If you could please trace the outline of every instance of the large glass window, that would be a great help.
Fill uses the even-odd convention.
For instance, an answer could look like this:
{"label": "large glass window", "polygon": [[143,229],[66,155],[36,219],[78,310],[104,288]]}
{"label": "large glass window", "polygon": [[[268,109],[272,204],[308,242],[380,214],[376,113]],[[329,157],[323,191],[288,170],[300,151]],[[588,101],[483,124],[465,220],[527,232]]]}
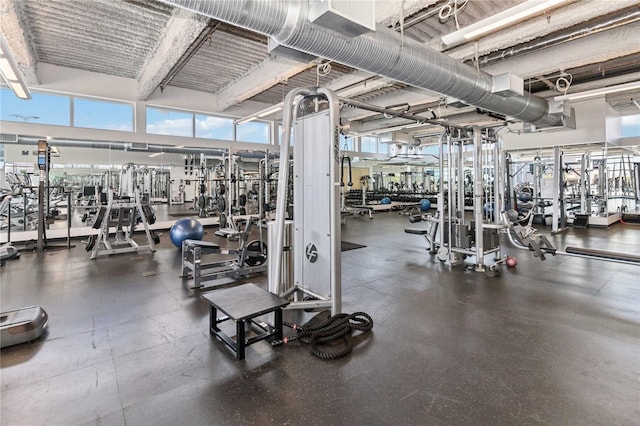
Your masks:
{"label": "large glass window", "polygon": [[340,143],[340,150],[345,151],[354,151],[354,144],[353,139],[352,137],[348,137],[342,134],[341,133],[339,137]]}
{"label": "large glass window", "polygon": [[621,117],[621,137],[640,137],[640,114],[636,115],[626,116]]}
{"label": "large glass window", "polygon": [[32,100],[23,100],[16,97],[11,90],[4,88],[0,88],[0,119],[6,121],[23,122],[52,125],[70,126],[70,97],[66,96],[31,92]]}
{"label": "large glass window", "polygon": [[196,114],[195,119],[195,136],[198,138],[225,140],[234,141],[234,123],[233,119]]}
{"label": "large glass window", "polygon": [[377,153],[378,144],[378,140],[376,137],[364,136],[360,138],[360,151],[366,153]]}
{"label": "large glass window", "polygon": [[[279,125],[278,126],[278,130],[277,134],[278,138],[278,144],[280,145],[282,142],[282,134],[283,128],[281,124]],[[290,135],[290,146],[293,146],[294,144],[293,130]]]}
{"label": "large glass window", "polygon": [[133,132],[133,105],[129,104],[86,99],[80,98],[74,98],[74,127],[90,128],[97,129],[112,130]]}
{"label": "large glass window", "polygon": [[146,110],[146,133],[152,134],[178,136],[193,137],[193,114],[191,113],[169,110],[147,107]]}
{"label": "large glass window", "polygon": [[270,124],[266,122],[254,121],[242,124],[236,126],[236,141],[259,143],[265,144],[269,144],[270,139],[269,134],[270,128]]}

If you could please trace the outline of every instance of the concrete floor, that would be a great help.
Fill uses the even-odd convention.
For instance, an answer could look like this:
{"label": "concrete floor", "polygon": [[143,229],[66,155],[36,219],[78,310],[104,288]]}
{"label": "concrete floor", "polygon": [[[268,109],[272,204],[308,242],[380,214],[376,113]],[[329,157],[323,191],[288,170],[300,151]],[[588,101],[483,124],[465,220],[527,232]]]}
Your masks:
{"label": "concrete floor", "polygon": [[[375,321],[373,332],[359,343],[350,357],[329,362],[310,356],[308,348],[296,342],[273,349],[264,341],[248,348],[246,360],[238,362],[221,342],[209,338],[207,305],[188,291],[179,276],[180,256],[165,234],[156,254],[110,256],[91,261],[81,244],[72,249],[24,255],[0,269],[2,310],[37,304],[43,306],[51,316],[49,332],[38,341],[1,350],[1,425],[70,425],[75,424],[126,425],[263,425],[267,424],[344,425],[447,425],[486,424],[623,425],[640,424],[640,267],[566,257],[539,261],[526,252],[505,249],[518,257],[519,264],[495,279],[459,268],[451,270],[428,256],[422,237],[402,233],[411,224],[397,213],[383,213],[370,220],[364,217],[350,218],[343,230],[343,240],[368,245],[342,254],[344,312],[367,311]],[[618,224],[609,229],[570,230],[552,240],[560,247],[571,244],[638,254],[640,227]],[[247,281],[265,283],[261,275]],[[213,240],[211,229],[205,239]]]}

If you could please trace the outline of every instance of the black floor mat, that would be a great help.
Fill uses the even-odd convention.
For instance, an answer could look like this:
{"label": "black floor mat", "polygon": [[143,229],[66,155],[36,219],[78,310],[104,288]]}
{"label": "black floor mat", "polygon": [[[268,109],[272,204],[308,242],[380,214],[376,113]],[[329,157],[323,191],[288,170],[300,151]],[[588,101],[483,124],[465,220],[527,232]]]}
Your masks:
{"label": "black floor mat", "polygon": [[345,241],[341,241],[341,251],[345,251],[362,248],[367,247],[364,245],[358,244]]}

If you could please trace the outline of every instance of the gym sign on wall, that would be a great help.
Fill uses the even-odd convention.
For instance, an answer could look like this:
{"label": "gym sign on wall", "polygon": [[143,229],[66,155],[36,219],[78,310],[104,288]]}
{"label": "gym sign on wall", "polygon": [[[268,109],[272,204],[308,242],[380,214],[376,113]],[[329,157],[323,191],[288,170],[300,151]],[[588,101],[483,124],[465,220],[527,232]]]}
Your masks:
{"label": "gym sign on wall", "polygon": [[310,263],[314,263],[317,261],[318,255],[317,247],[313,243],[309,243],[306,248],[305,254]]}

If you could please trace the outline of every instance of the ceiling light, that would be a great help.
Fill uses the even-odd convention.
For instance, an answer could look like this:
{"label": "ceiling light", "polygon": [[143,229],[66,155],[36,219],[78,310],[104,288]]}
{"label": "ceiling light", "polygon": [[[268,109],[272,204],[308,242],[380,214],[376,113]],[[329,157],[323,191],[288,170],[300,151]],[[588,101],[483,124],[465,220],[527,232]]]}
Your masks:
{"label": "ceiling light", "polygon": [[449,34],[442,37],[442,43],[445,48],[451,48],[472,40],[479,38],[484,35],[494,32],[515,23],[560,6],[564,4],[576,0],[529,0],[509,9],[503,11],[462,29]]}
{"label": "ceiling light", "polygon": [[235,124],[239,125],[247,123],[274,113],[279,111],[283,109],[283,102],[277,104],[256,112],[248,116],[235,120]]}
{"label": "ceiling light", "polygon": [[234,124],[241,125],[255,120],[259,117],[257,115],[253,115],[253,116],[244,117],[244,118],[236,120]]}
{"label": "ceiling light", "polygon": [[571,100],[580,100],[584,99],[597,97],[602,96],[608,94],[636,90],[640,89],[640,81],[639,81],[629,83],[606,87],[598,89],[581,92],[577,93],[557,96],[553,99],[556,101]]}
{"label": "ceiling light", "polygon": [[17,81],[18,79],[13,70],[10,63],[6,57],[4,56],[0,56],[0,69],[7,80],[13,81]]}
{"label": "ceiling light", "polygon": [[265,111],[263,111],[257,114],[257,117],[261,118],[279,111],[282,110],[282,105],[277,105]]}
{"label": "ceiling light", "polygon": [[149,157],[151,157],[151,158],[159,156],[164,154],[164,152],[157,152],[159,153],[150,154]]}
{"label": "ceiling light", "polygon": [[23,99],[31,99],[31,96],[27,87],[22,78],[16,63],[2,34],[0,34],[0,73],[5,81],[10,87],[17,97]]}

